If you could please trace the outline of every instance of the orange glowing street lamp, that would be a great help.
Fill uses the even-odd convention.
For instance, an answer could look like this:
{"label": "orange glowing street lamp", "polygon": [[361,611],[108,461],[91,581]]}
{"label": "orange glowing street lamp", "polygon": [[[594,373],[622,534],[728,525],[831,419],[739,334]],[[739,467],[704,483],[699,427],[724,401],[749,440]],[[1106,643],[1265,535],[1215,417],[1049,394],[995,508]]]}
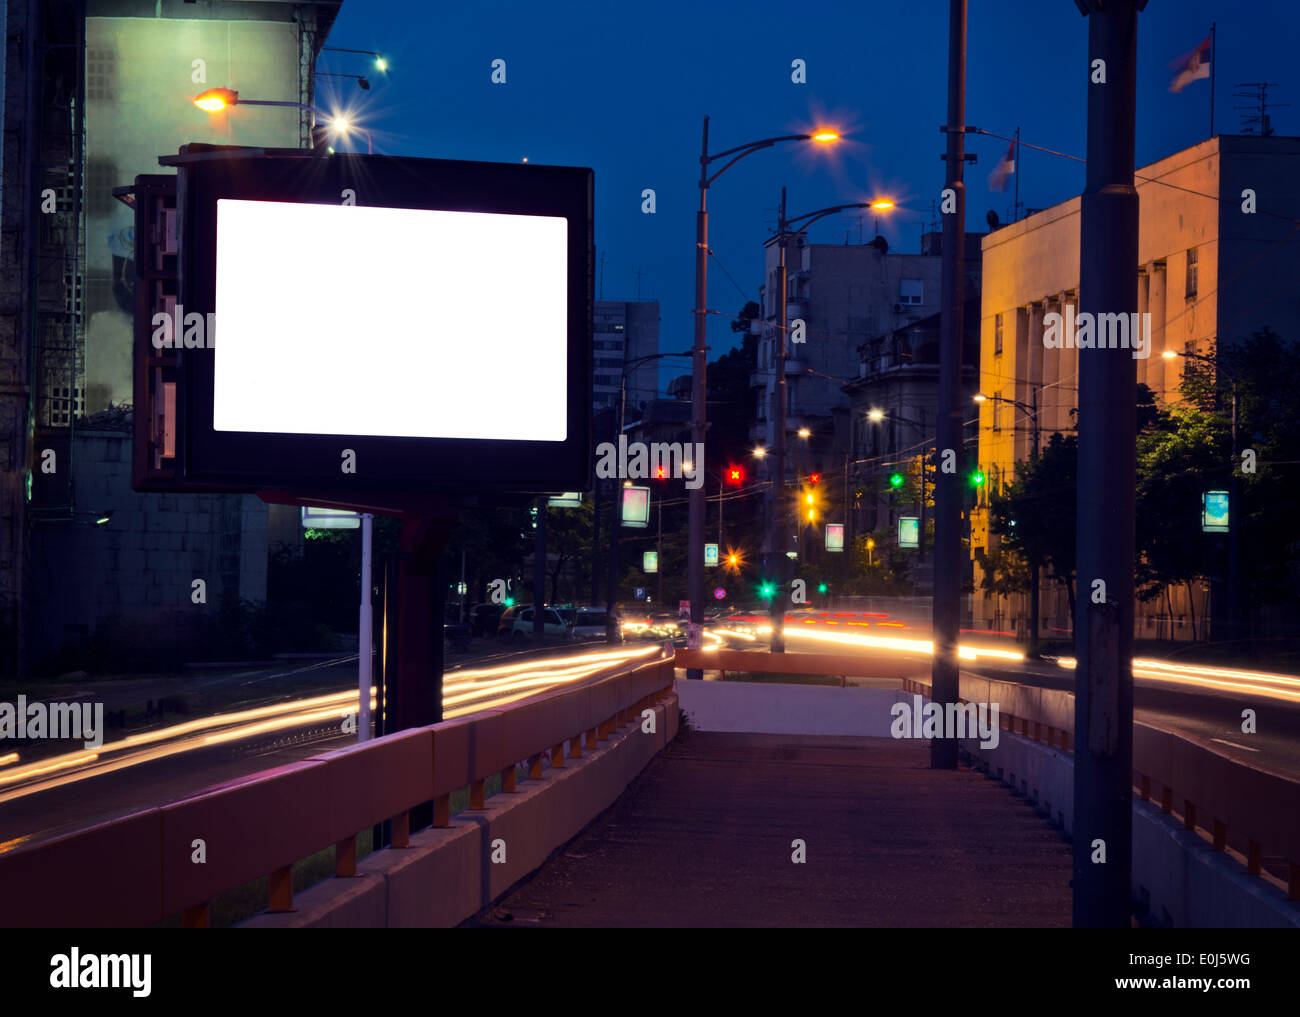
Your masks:
{"label": "orange glowing street lamp", "polygon": [[227,88],[214,88],[206,91],[193,99],[193,103],[200,109],[210,113],[220,112],[228,106],[235,105],[238,101],[238,92]]}

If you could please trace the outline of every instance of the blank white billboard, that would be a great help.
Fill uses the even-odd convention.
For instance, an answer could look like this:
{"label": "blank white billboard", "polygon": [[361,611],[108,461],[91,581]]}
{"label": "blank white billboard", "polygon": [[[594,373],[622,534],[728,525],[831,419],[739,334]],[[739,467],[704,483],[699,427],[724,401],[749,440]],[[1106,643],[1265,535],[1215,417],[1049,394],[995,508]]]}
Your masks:
{"label": "blank white billboard", "polygon": [[568,337],[568,223],[564,217],[219,199],[217,203],[217,247],[213,425],[215,430],[307,434],[553,441],[565,441]]}

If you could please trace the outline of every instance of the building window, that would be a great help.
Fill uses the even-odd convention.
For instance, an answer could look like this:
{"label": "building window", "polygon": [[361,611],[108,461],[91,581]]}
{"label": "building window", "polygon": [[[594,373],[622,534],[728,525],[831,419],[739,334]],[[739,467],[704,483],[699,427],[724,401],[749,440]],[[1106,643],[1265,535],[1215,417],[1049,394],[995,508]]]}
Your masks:
{"label": "building window", "polygon": [[992,431],[1001,431],[1001,412],[1002,400],[995,397],[992,401]]}
{"label": "building window", "polygon": [[1185,298],[1192,299],[1198,296],[1198,249],[1192,248],[1187,251],[1186,285]]}
{"label": "building window", "polygon": [[1003,346],[1003,315],[1000,313],[995,314],[994,331],[994,355],[998,356],[1002,354]]}
{"label": "building window", "polygon": [[919,305],[923,303],[923,280],[900,279],[899,301],[900,305]]}

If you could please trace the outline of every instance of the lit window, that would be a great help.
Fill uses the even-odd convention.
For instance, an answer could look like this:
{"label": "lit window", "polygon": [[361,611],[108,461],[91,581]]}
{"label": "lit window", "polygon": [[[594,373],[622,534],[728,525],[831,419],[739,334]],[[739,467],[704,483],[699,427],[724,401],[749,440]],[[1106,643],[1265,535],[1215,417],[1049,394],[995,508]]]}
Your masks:
{"label": "lit window", "polygon": [[994,355],[998,356],[1002,354],[1003,344],[1003,315],[999,313],[995,315],[994,330]]}
{"label": "lit window", "polygon": [[1185,299],[1194,299],[1198,294],[1198,249],[1192,248],[1187,251],[1186,285],[1185,294]]}

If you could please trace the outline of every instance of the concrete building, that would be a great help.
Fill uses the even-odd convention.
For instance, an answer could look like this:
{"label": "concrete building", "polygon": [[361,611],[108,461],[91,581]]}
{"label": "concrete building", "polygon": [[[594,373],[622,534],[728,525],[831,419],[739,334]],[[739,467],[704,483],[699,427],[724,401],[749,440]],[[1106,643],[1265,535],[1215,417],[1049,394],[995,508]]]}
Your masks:
{"label": "concrete building", "polygon": [[310,146],[310,123],[299,110],[240,106],[214,116],[196,109],[190,100],[206,87],[233,87],[246,95],[311,103],[314,91],[314,64],[342,1],[270,3],[103,0],[7,0],[8,57],[4,80],[3,193],[31,195],[31,201],[5,201],[0,229],[0,575],[0,672],[22,671],[115,616],[133,624],[163,624],[170,613],[192,611],[191,579],[205,578],[210,605],[226,595],[265,599],[267,507],[251,497],[135,495],[130,486],[131,357],[135,245],[133,212],[111,193],[143,173],[162,173],[156,158],[190,142],[291,147]]}
{"label": "concrete building", "polygon": [[621,396],[623,371],[627,369],[625,419],[632,420],[638,415],[640,407],[657,397],[659,361],[652,360],[632,367],[627,366],[638,359],[658,353],[660,315],[658,301],[602,301],[594,304],[594,334],[593,409],[597,412],[606,407],[612,407],[617,415]]}
{"label": "concrete building", "polygon": [[[1249,189],[1259,209],[1294,209],[1294,182],[1300,174],[1300,138],[1219,135],[1140,169],[1136,172],[1140,209],[1137,311],[1150,314],[1150,355],[1136,360],[1138,381],[1151,387],[1158,400],[1177,401],[1186,358],[1163,358],[1162,352],[1207,354],[1267,326],[1283,337],[1300,338],[1300,244],[1289,221],[1245,211]],[[1081,198],[1075,197],[989,234],[984,241],[980,355],[979,460],[989,479],[972,525],[972,549],[989,548],[996,539],[988,531],[987,498],[1012,482],[1016,463],[1029,457],[1036,436],[1041,448],[1053,432],[1073,432],[1077,393],[1078,350],[1044,348],[1044,315],[1078,304]],[[1190,620],[1207,618],[1208,590],[1202,589],[1192,604],[1183,590],[1171,591],[1172,613],[1161,598],[1139,606],[1137,638],[1196,638]],[[976,625],[1027,632],[1028,595],[1007,598],[976,593]],[[1055,581],[1041,584],[1041,636],[1064,637],[1073,630],[1066,593]]]}
{"label": "concrete building", "polygon": [[[843,420],[848,442],[844,458],[848,479],[847,539],[884,530],[878,541],[894,542],[899,516],[916,516],[921,522],[921,545],[916,551],[917,565],[913,572],[917,594],[932,593],[931,535],[925,531],[932,527],[933,466],[925,463],[934,450],[939,406],[939,361],[941,314],[936,313],[859,346],[859,378],[843,386],[849,404]],[[977,290],[965,302],[962,372],[963,405],[969,406],[977,390],[980,296]],[[976,436],[974,413],[968,413],[970,424],[964,431],[966,451],[974,455]],[[897,489],[888,479],[897,474],[905,479]]]}

